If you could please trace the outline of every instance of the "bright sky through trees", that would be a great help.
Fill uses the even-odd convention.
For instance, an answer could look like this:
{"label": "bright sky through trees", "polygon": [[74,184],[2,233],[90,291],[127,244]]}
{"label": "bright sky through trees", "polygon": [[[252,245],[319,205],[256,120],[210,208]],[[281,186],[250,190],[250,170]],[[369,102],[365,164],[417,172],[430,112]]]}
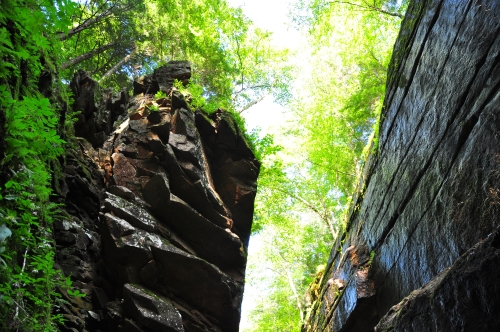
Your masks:
{"label": "bright sky through trees", "polygon": [[[342,227],[347,207],[364,160],[363,152],[380,112],[385,88],[385,77],[403,9],[401,0],[376,1],[356,0],[349,2],[314,0],[280,1],[257,1],[231,0],[230,5],[239,7],[256,25],[273,33],[273,45],[291,49],[290,63],[295,67],[291,89],[293,96],[285,108],[273,102],[270,97],[243,113],[249,128],[262,127],[261,136],[272,132],[276,144],[282,145],[283,149],[272,156],[264,156],[254,219],[255,229],[250,243],[247,276],[240,328],[242,332],[283,331],[298,331],[308,312],[310,305],[305,299],[305,293],[309,284],[326,260],[333,240]],[[301,27],[300,32],[291,27],[292,18],[288,14],[292,11],[295,27]]]}
{"label": "bright sky through trees", "polygon": [[[229,0],[229,4],[234,7],[240,7],[243,11],[257,26],[273,33],[272,37],[274,42],[281,47],[296,51],[300,48],[301,43],[305,43],[304,37],[295,29],[290,26],[290,20],[287,15],[289,8],[290,2],[286,0]],[[267,96],[263,101],[250,108],[242,114],[246,121],[247,129],[252,130],[252,129],[261,128],[263,134],[268,133],[278,134],[280,129],[285,125],[286,121],[291,115],[286,108],[274,102],[273,96]],[[265,281],[274,278],[271,271],[263,269],[261,272],[263,282],[247,282],[245,288],[240,326],[243,331],[251,327],[248,317],[251,310],[257,309],[259,298],[268,294],[267,288],[269,285]],[[258,234],[252,236],[250,241],[249,252],[250,259],[255,258],[258,253],[257,249],[263,246],[264,239]]]}
{"label": "bright sky through trees", "polygon": [[[290,26],[290,20],[287,15],[291,1],[285,0],[256,0],[252,1],[246,0],[228,0],[229,4],[234,7],[240,7],[246,15],[253,21],[255,25],[272,33],[273,44],[279,47],[286,48],[295,51],[305,42],[304,37],[295,29]],[[264,100],[243,113],[243,115],[246,121],[247,129],[251,130],[255,128],[260,127],[263,133],[273,132],[277,127],[284,124],[284,120],[287,116],[285,108],[274,102],[273,96],[267,96]]]}
{"label": "bright sky through trees", "polygon": [[[11,244],[0,255],[11,264],[0,276],[0,293],[8,295],[0,307],[0,329],[7,314],[14,317],[13,323],[20,330],[50,330],[60,318],[52,315],[54,282],[53,247],[42,244],[52,241],[50,231],[45,233],[31,213],[31,203],[49,212],[51,187],[50,174],[57,174],[56,158],[61,151],[59,135],[73,137],[73,122],[78,115],[68,113],[58,125],[59,110],[71,102],[65,85],[77,70],[85,70],[105,88],[117,90],[130,85],[131,74],[139,76],[170,60],[187,60],[192,63],[193,73],[191,82],[186,88],[192,109],[201,108],[210,113],[220,107],[232,112],[242,127],[241,115],[246,118],[248,137],[262,163],[249,252],[245,298],[241,332],[298,331],[311,306],[303,295],[327,259],[332,242],[344,225],[345,213],[366,155],[370,133],[376,130],[385,91],[385,82],[393,45],[407,0],[265,0],[90,0],[77,2],[70,0],[4,0],[0,12],[0,48],[4,61],[0,63],[0,76],[3,80],[0,90],[0,122],[6,109],[6,157],[0,166],[21,169],[18,165],[28,165],[31,170],[20,171],[16,176],[17,185],[8,190],[9,197],[26,196],[26,200],[0,200],[0,209],[11,211],[5,225],[12,231]],[[22,252],[26,266],[42,261],[46,268],[41,279],[34,275],[16,274]],[[24,289],[35,290],[31,300],[44,305],[20,306],[26,298]],[[25,131],[27,118],[35,122],[47,118],[45,127],[30,126],[34,132]],[[32,220],[22,227],[13,221],[26,211]],[[30,241],[26,241],[26,233],[37,229]],[[23,277],[13,284],[29,286],[11,288],[11,281]],[[256,127],[263,128],[259,134],[249,132]],[[34,145],[33,137],[44,138]],[[292,21],[301,33],[289,26]],[[43,77],[46,88],[37,81]],[[54,216],[47,212],[47,223]]]}

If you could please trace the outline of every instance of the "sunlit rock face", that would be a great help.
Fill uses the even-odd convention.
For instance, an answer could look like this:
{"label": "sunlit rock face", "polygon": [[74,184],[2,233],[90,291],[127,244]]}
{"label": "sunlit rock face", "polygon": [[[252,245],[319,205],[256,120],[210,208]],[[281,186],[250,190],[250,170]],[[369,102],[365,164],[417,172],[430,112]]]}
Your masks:
{"label": "sunlit rock face", "polygon": [[[233,118],[222,109],[209,116],[202,112],[189,109],[183,95],[171,87],[174,79],[190,79],[189,63],[183,61],[170,63],[134,83],[134,89],[138,94],[130,98],[109,95],[101,104],[95,105],[93,88],[97,85],[84,72],[74,76],[79,82],[72,84],[85,100],[76,99],[75,105],[90,107],[76,123],[77,132],[83,136],[68,162],[66,182],[62,184],[69,218],[56,224],[57,260],[65,274],[73,276],[75,286],[88,295],[77,300],[67,296],[69,303],[61,306],[60,311],[70,322],[61,330],[76,331],[238,331],[247,253],[259,165]],[[166,97],[158,98],[149,93],[166,92]],[[96,119],[108,119],[100,123]]]}
{"label": "sunlit rock face", "polygon": [[429,0],[411,2],[395,47],[389,75],[378,144],[367,163],[351,211],[346,233],[339,238],[332,251],[326,270],[309,295],[310,313],[302,331],[371,331],[376,327],[376,331],[500,331],[499,307],[500,291],[497,282],[500,278],[498,234],[496,230],[500,222],[500,146],[499,142],[500,130],[500,55],[500,3],[496,1],[473,1]]}

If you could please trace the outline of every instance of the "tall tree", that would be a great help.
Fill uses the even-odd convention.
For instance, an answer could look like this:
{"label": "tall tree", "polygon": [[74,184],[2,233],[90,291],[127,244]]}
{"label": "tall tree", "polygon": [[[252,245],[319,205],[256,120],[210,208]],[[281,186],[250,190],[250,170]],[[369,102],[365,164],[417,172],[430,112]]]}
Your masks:
{"label": "tall tree", "polygon": [[[312,280],[318,264],[326,262],[326,256],[332,241],[343,225],[346,210],[364,161],[364,150],[379,118],[385,91],[386,71],[404,8],[404,2],[353,0],[349,2],[312,0],[297,3],[299,9],[294,18],[300,28],[308,31],[310,38],[308,61],[312,64],[312,69],[301,78],[290,106],[294,116],[288,131],[288,141],[300,142],[289,147],[292,151],[285,149],[272,158],[264,159],[259,185],[256,210],[256,230],[272,244],[264,247],[259,262],[267,262],[266,269],[258,268],[263,264],[252,263],[254,258],[250,251],[249,275],[259,275],[266,280],[270,278],[266,299],[249,314],[253,326],[247,331],[273,331],[278,326],[291,331],[298,330],[302,320],[307,315],[308,307],[303,298],[298,303],[295,294],[304,294],[309,282],[298,282],[298,277],[291,278],[295,283],[290,283],[287,272],[291,265],[293,271],[307,277],[301,280]],[[323,260],[302,261],[300,255],[321,256]],[[300,247],[301,254],[289,256],[296,247]],[[286,154],[294,154],[292,159]],[[312,228],[314,236],[309,236]]]}
{"label": "tall tree", "polygon": [[214,0],[206,1],[196,0],[190,1],[144,0],[112,1],[90,0],[80,5],[78,15],[73,16],[73,27],[65,34],[61,32],[58,36],[64,43],[61,69],[66,70],[64,74],[68,78],[75,69],[82,68],[91,72],[103,84],[118,86],[123,85],[129,80],[131,75],[141,75],[170,60],[188,60],[192,62],[194,73],[192,82],[203,88],[205,96],[227,108],[233,108],[240,113],[261,100],[265,95],[273,94],[282,101],[289,98],[290,67],[285,66],[287,54],[286,50],[276,50],[272,47],[269,33],[254,28],[251,21],[246,18],[240,9],[231,8],[226,1]]}

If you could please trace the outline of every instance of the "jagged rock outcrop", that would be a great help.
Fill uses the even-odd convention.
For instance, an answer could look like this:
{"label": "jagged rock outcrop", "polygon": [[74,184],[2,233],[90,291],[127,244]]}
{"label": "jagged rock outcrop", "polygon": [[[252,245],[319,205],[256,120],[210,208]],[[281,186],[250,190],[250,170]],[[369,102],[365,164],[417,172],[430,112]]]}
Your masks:
{"label": "jagged rock outcrop", "polygon": [[160,91],[167,92],[173,86],[174,80],[177,80],[187,84],[191,76],[191,64],[187,61],[170,61],[168,66],[165,66],[155,69],[152,75],[145,75],[135,80],[133,84],[134,95],[142,94],[141,93],[153,95]]}
{"label": "jagged rock outcrop", "polygon": [[351,210],[346,232],[339,237],[332,251],[325,271],[309,295],[311,303],[310,315],[302,331],[372,331],[378,323],[377,331],[487,331],[500,330],[500,321],[497,316],[500,291],[495,281],[500,277],[498,240],[500,179],[498,171],[500,165],[498,137],[500,132],[499,101],[500,3],[493,1],[466,1],[428,0],[411,2],[394,49],[378,143],[368,161]]}
{"label": "jagged rock outcrop", "polygon": [[[189,78],[187,62],[172,62],[134,83],[134,92],[147,84],[147,95],[141,92],[130,99],[121,94],[115,98],[109,93],[98,106],[94,102],[95,82],[82,71],[77,74],[73,85],[78,93],[74,108],[84,110],[74,128],[82,137],[68,158],[65,181],[61,184],[59,192],[65,199],[67,218],[56,224],[57,262],[66,275],[71,275],[75,286],[88,296],[76,298],[63,294],[68,303],[61,306],[61,312],[69,323],[61,330],[76,331],[238,331],[246,261],[248,239],[250,231],[259,165],[232,117],[222,109],[211,115],[189,109],[182,95],[172,87],[173,80]],[[169,97],[156,99],[150,87],[157,84]]]}
{"label": "jagged rock outcrop", "polygon": [[95,100],[96,94],[97,82],[90,77],[85,71],[80,70],[75,73],[70,85],[75,101],[72,107],[74,112],[77,112],[77,120],[74,126],[76,136],[85,138],[88,141],[95,147],[102,145],[113,129],[113,123],[117,120],[119,115],[126,113],[126,108],[128,104],[128,94],[125,90],[113,95],[112,91],[105,91],[102,95],[100,103],[96,104]]}

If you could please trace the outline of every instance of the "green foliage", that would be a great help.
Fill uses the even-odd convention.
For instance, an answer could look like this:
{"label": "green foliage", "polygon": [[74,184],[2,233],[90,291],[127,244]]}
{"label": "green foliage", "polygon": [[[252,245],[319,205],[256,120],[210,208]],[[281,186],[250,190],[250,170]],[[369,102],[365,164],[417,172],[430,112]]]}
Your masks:
{"label": "green foliage", "polygon": [[224,108],[231,105],[227,103],[227,99],[223,99],[221,100],[212,98],[211,100],[206,99],[204,96],[205,91],[204,87],[196,82],[195,74],[191,81],[185,86],[180,80],[174,80],[174,87],[182,93],[186,98],[189,105],[192,109],[202,109],[208,114],[215,112],[219,108]]}
{"label": "green foliage", "polygon": [[[2,2],[2,11],[0,15],[0,54],[3,60],[0,64],[0,109],[6,116],[5,136],[6,150],[0,165],[1,182],[0,197],[0,330],[45,331],[55,330],[55,324],[62,322],[62,316],[53,314],[52,310],[59,295],[55,287],[67,288],[60,274],[54,267],[54,246],[51,225],[59,215],[59,207],[50,201],[51,191],[51,164],[63,153],[64,142],[57,133],[62,127],[59,123],[59,114],[54,102],[38,94],[38,79],[42,71],[55,72],[55,67],[52,61],[59,46],[55,33],[66,31],[76,7],[75,3],[65,0],[48,1],[28,0],[8,0]],[[61,92],[59,102],[68,101]]]}
{"label": "green foliage", "polygon": [[[314,275],[318,265],[325,262],[334,238],[344,228],[348,206],[359,177],[372,140],[376,140],[371,133],[378,128],[385,89],[387,70],[405,1],[399,5],[394,1],[375,1],[355,0],[351,2],[314,0],[310,1],[298,1],[295,22],[310,32],[308,62],[314,64],[301,80],[290,106],[295,115],[283,140],[287,142],[284,149],[264,156],[254,217],[254,232],[260,236],[273,239],[270,244],[259,244],[261,256],[255,259],[250,252],[249,274],[260,274],[263,282],[269,282],[265,291],[271,297],[263,300],[250,313],[251,328],[244,331],[298,331],[307,308],[302,299],[297,300],[297,294],[303,295]],[[293,278],[281,276],[284,271],[291,271]],[[272,273],[261,271],[264,263]],[[310,261],[303,261],[304,255],[311,257]],[[290,238],[291,233],[297,236]]]}
{"label": "green foliage", "polygon": [[166,93],[162,91],[158,91],[155,95],[155,97],[156,99],[165,98],[167,97]]}
{"label": "green foliage", "polygon": [[150,111],[154,112],[158,112],[159,110],[159,106],[155,105],[150,105],[146,107],[148,108],[147,109]]}
{"label": "green foliage", "polygon": [[53,300],[60,295],[55,292],[60,276],[53,266],[54,247],[51,226],[53,219],[58,216],[57,205],[49,201],[50,193],[50,170],[47,164],[63,152],[62,148],[63,142],[56,133],[58,116],[46,98],[34,98],[26,97],[21,101],[13,100],[5,86],[0,86],[0,93],[2,97],[2,108],[6,110],[7,150],[2,169],[9,168],[12,174],[4,185],[2,193],[3,199],[0,203],[4,212],[1,222],[12,231],[12,235],[6,242],[5,250],[0,254],[6,264],[1,268],[0,293],[2,305],[0,314],[2,321],[31,330],[51,330],[56,322],[62,320],[59,315],[52,315]]}
{"label": "green foliage", "polygon": [[[278,223],[260,230],[252,239],[251,250],[249,257],[249,263],[247,279],[251,287],[263,288],[254,304],[255,308],[250,313],[251,326],[242,331],[299,331],[301,322],[301,313],[297,307],[299,302],[302,309],[302,317],[305,313],[304,292],[310,283],[314,279],[317,267],[327,259],[331,243],[331,237],[327,227],[310,218],[290,215]],[[246,293],[245,296],[253,296]],[[269,294],[263,297],[262,294]]]}
{"label": "green foliage", "polygon": [[375,256],[375,251],[372,250],[370,253],[369,261],[368,261],[367,265],[369,268],[372,264]]}
{"label": "green foliage", "polygon": [[[261,139],[261,130],[258,128],[252,131],[248,136],[248,140],[253,146],[253,150],[254,154],[259,161],[263,161],[265,157],[269,158],[275,155],[280,151],[283,150],[283,147],[275,144],[274,140],[274,136],[270,134],[266,134]],[[275,168],[271,165],[265,163],[261,165],[261,173],[269,168],[278,170],[280,168]],[[261,179],[263,178],[261,175]]]}
{"label": "green foliage", "polygon": [[[321,46],[312,56],[314,60],[328,65],[314,69],[296,99],[294,105],[297,115],[304,127],[304,151],[310,166],[309,171],[315,179],[322,179],[321,184],[330,188],[340,205],[345,206],[356,185],[366,154],[365,150],[372,132],[378,125],[383,99],[388,65],[400,21],[400,17],[388,15],[374,9],[358,7],[368,5],[366,1],[359,1],[358,6],[348,6],[333,2],[326,7],[320,7],[320,2],[313,2],[309,5],[313,13],[310,27],[314,43]],[[383,10],[396,10],[392,3],[380,1],[369,5]],[[397,7],[401,12],[404,7]]]}
{"label": "green foliage", "polygon": [[[78,15],[72,15],[71,29],[62,43],[60,57],[66,69],[62,71],[62,76],[68,80],[75,69],[82,68],[90,72],[98,79],[110,77],[103,82],[108,86],[117,87],[128,85],[131,77],[147,73],[170,60],[189,60],[192,64],[193,72],[191,89],[194,97],[203,95],[210,109],[218,107],[240,111],[271,93],[276,99],[284,102],[290,98],[289,85],[291,78],[291,67],[286,65],[287,51],[273,48],[270,34],[254,27],[249,19],[244,16],[242,10],[230,7],[225,0],[200,0],[186,1],[147,0],[103,1],[91,0],[78,4]],[[194,103],[199,106],[206,102],[195,98]]]}

